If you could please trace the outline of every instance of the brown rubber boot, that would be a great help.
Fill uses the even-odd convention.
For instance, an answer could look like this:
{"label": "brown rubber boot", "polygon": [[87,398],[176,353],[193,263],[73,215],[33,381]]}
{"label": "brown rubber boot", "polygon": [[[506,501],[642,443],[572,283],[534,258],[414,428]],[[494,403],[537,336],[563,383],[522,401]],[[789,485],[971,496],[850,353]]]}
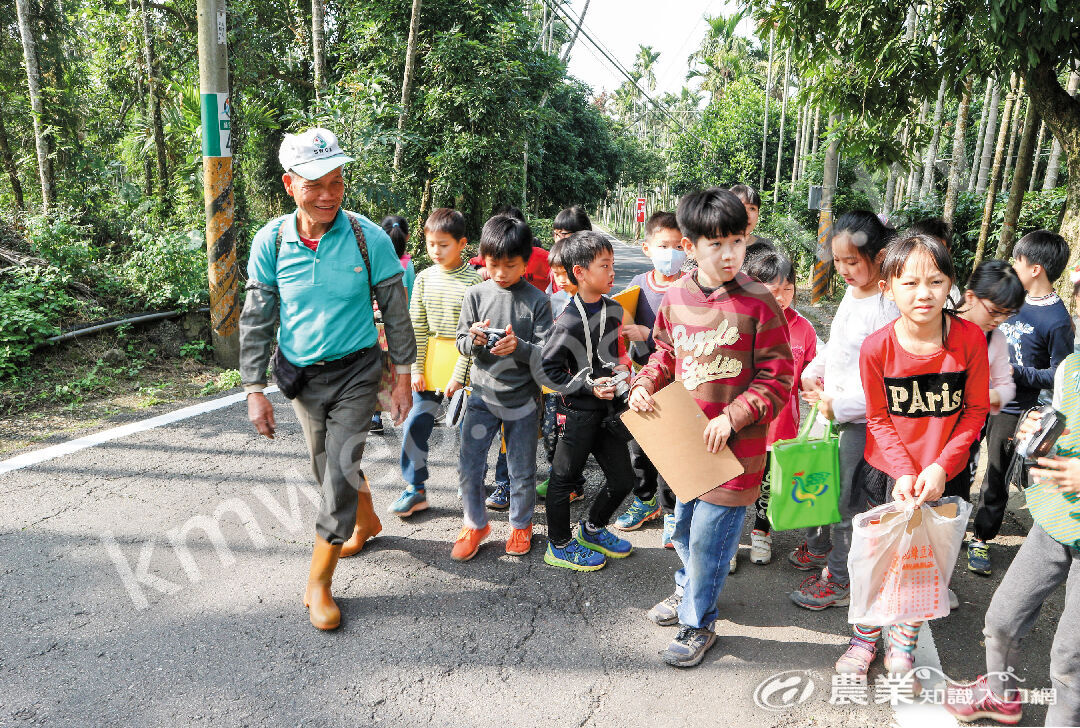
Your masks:
{"label": "brown rubber boot", "polygon": [[308,582],[304,598],[304,605],[309,608],[309,617],[312,625],[321,630],[332,630],[337,628],[341,621],[340,611],[331,594],[331,581],[342,546],[332,545],[319,535],[315,541]]}
{"label": "brown rubber boot", "polygon": [[381,523],[374,510],[371,492],[359,492],[356,520],[356,524],[352,535],[343,545],[340,554],[342,558],[351,556],[357,553],[362,549],[366,542],[380,533],[382,529]]}

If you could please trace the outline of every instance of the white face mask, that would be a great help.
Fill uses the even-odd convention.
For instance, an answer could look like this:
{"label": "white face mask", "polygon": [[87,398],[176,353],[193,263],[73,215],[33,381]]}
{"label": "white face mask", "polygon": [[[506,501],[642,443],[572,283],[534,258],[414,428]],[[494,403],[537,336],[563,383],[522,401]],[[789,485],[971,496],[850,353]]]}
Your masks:
{"label": "white face mask", "polygon": [[682,250],[677,248],[657,248],[651,252],[650,257],[655,269],[663,275],[668,276],[674,275],[681,268],[687,257],[686,253]]}

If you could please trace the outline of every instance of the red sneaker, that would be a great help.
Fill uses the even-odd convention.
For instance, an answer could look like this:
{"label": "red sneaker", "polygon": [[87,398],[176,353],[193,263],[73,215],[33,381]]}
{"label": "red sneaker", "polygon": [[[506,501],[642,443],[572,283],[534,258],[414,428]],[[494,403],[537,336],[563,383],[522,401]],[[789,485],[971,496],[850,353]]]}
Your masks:
{"label": "red sneaker", "polygon": [[991,691],[984,676],[979,676],[974,683],[965,686],[949,687],[946,692],[945,709],[958,720],[966,723],[986,719],[1010,725],[1018,724],[1022,717],[1022,705],[1018,698],[1008,700],[999,697]]}

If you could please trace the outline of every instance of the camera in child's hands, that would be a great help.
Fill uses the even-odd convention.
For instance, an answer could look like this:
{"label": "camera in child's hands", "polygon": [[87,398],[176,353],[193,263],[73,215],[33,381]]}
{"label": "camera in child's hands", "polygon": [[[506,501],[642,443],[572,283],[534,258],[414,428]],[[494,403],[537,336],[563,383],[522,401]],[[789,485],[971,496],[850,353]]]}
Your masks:
{"label": "camera in child's hands", "polygon": [[621,371],[613,374],[611,378],[611,384],[615,389],[614,394],[616,398],[624,398],[628,395],[630,387],[629,385],[630,373],[625,371]]}
{"label": "camera in child's hands", "polygon": [[484,327],[479,330],[488,338],[484,346],[489,352],[496,344],[506,336],[507,330],[488,327]]}
{"label": "camera in child's hands", "polygon": [[[1015,442],[1015,457],[1025,460],[1029,465],[1034,463],[1038,458],[1048,456],[1055,443],[1065,429],[1066,421],[1064,416],[1051,406],[1047,405],[1031,411],[1038,413],[1039,417],[1034,430],[1026,434],[1019,434],[1019,427]],[[1030,412],[1019,420],[1021,425],[1028,419]]]}

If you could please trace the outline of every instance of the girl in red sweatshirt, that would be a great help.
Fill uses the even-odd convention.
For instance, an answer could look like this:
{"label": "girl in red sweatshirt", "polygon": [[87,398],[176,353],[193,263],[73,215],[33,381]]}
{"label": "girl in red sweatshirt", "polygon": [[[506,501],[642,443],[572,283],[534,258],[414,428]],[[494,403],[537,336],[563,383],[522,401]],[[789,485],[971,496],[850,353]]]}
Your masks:
{"label": "girl in red sweatshirt", "polygon": [[[886,296],[897,304],[901,318],[870,335],[861,346],[860,371],[867,402],[867,434],[864,459],[854,477],[869,508],[889,500],[911,500],[917,505],[941,498],[950,480],[964,477],[971,448],[989,412],[989,369],[986,340],[979,327],[944,310],[955,278],[954,268],[948,252],[936,238],[916,234],[890,243],[882,268]],[[889,626],[885,657],[885,669],[892,674],[909,674],[921,621]],[[883,628],[856,624],[849,648],[836,664],[837,672],[865,675],[876,653],[876,642]]]}

